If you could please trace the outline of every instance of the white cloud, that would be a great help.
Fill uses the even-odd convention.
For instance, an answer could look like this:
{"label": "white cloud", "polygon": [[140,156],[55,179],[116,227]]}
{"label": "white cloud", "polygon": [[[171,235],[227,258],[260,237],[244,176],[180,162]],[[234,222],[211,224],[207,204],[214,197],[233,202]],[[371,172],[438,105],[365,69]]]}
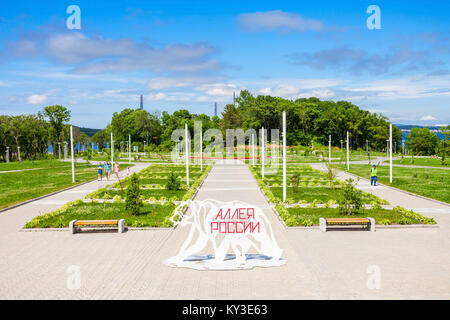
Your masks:
{"label": "white cloud", "polygon": [[221,64],[210,57],[218,51],[209,44],[202,42],[190,44],[171,44],[158,49],[146,43],[138,42],[132,39],[108,39],[100,36],[88,37],[81,33],[71,33],[49,34],[42,40],[40,36],[35,40],[26,39],[15,42],[13,46],[13,53],[18,56],[27,57],[33,57],[40,54],[62,64],[74,66],[74,71],[81,73],[97,73],[118,71],[149,70],[156,72],[197,72],[215,70],[221,68]]}
{"label": "white cloud", "polygon": [[207,76],[203,77],[200,76],[196,77],[184,77],[177,76],[173,77],[160,77],[151,79],[148,83],[149,89],[154,90],[158,90],[174,88],[189,87],[199,86],[200,85],[222,80],[222,78],[218,77],[211,77]]}
{"label": "white cloud", "polygon": [[48,99],[48,97],[44,95],[39,95],[35,94],[37,95],[32,95],[27,98],[27,100],[28,104],[35,105],[41,105],[46,103]]}
{"label": "white cloud", "polygon": [[237,86],[233,84],[221,83],[217,83],[215,84],[209,84],[200,86],[196,88],[195,89],[195,90],[204,92],[207,95],[215,97],[232,97],[234,91],[237,97],[240,93],[240,89]]}
{"label": "white cloud", "polygon": [[422,121],[428,121],[437,120],[436,118],[430,115],[426,115],[428,116],[423,116],[423,117],[419,119]]}
{"label": "white cloud", "polygon": [[251,31],[270,31],[274,30],[285,31],[306,31],[310,30],[317,31],[321,31],[325,29],[324,25],[320,20],[304,19],[300,14],[284,12],[280,10],[273,10],[275,11],[258,12],[241,14],[238,18],[238,23],[244,30]]}

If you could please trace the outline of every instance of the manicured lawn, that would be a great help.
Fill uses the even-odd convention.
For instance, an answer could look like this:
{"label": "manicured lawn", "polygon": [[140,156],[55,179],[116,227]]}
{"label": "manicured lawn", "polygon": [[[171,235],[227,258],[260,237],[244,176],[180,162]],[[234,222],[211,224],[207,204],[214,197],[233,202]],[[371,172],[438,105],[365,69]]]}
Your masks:
{"label": "manicured lawn", "polygon": [[[204,173],[201,172],[200,166],[190,166],[190,186],[188,187],[186,183],[186,176],[185,171],[186,169],[184,165],[162,165],[157,164],[149,166],[138,173],[142,196],[147,200],[169,200],[178,201],[192,194],[201,182],[204,176],[211,168],[204,165]],[[124,199],[127,186],[130,179],[128,178],[113,184],[112,186],[100,189],[86,196],[86,198],[97,199],[108,199],[119,198]],[[173,171],[178,178],[176,179],[181,182],[180,190],[167,190],[166,186],[169,180],[169,176]]]}
{"label": "manicured lawn", "polygon": [[[343,192],[342,188],[313,187],[300,187],[296,193],[294,193],[292,188],[287,188],[286,196],[287,200],[292,200],[295,204],[301,201],[309,203],[313,203],[314,201],[317,203],[325,203],[331,200],[337,201],[343,196]],[[377,202],[377,197],[367,193],[363,193],[364,202],[369,204],[373,202]],[[281,186],[276,188],[272,188],[270,189],[274,195],[280,199],[282,199],[283,193],[283,189]]]}
{"label": "manicured lawn", "polygon": [[71,166],[70,162],[65,162],[57,160],[37,160],[33,161],[22,161],[10,162],[8,163],[4,162],[0,163],[0,171],[20,170],[25,169],[43,168],[47,168],[64,167]]}
{"label": "manicured lawn", "polygon": [[174,204],[156,204],[154,210],[152,204],[144,204],[140,215],[131,215],[125,212],[125,203],[84,203],[81,201],[77,201],[72,205],[63,207],[53,212],[36,217],[25,225],[25,228],[59,228],[68,227],[70,222],[75,219],[80,220],[108,220],[125,219],[125,225],[132,227],[171,227],[172,223],[168,220],[171,216],[175,206]]}
{"label": "manicured lawn", "polygon": [[[312,203],[326,203],[331,200],[336,201],[340,199],[343,194],[342,187],[343,183],[334,179],[335,188],[329,188],[330,181],[325,173],[314,169],[307,165],[288,165],[287,170],[287,182],[286,203],[297,203],[301,202]],[[260,185],[263,184],[262,188],[269,200],[276,202],[281,202],[283,193],[282,182],[282,170],[280,169],[273,175],[266,175],[262,180],[261,169],[258,165],[251,168]],[[381,204],[388,204],[388,202],[368,193],[362,192],[364,202],[368,204],[376,203]],[[293,185],[291,179],[295,174],[299,174],[299,187],[297,192],[294,192]]]}
{"label": "manicured lawn", "polygon": [[385,209],[376,209],[364,210],[359,214],[348,216],[344,216],[340,214],[338,209],[330,208],[284,208],[279,205],[278,204],[277,209],[288,226],[298,226],[305,225],[303,226],[318,225],[320,217],[324,218],[363,217],[370,217],[375,219],[375,223],[387,225],[394,224],[435,224],[434,220],[413,212],[402,209],[387,210]]}
{"label": "manicured lawn", "polygon": [[[413,161],[411,157],[405,157],[405,158],[398,160],[393,160],[393,163],[396,164],[409,165],[426,166],[441,167],[445,167],[449,168],[450,166],[450,161],[445,164],[447,165],[443,165],[441,159],[439,158],[414,158],[414,160]],[[389,164],[389,161],[384,162]]]}
{"label": "manicured lawn", "polygon": [[[0,209],[31,199],[71,186],[94,179],[97,175],[96,167],[85,164],[75,164],[75,174],[76,182],[72,183],[71,163],[51,162],[52,163],[39,162],[39,167],[46,166],[46,168],[42,169],[19,172],[4,173],[0,173]],[[30,167],[30,163],[24,162],[21,168]],[[16,169],[7,169],[11,171]]]}
{"label": "manicured lawn", "polygon": [[[450,203],[450,170],[435,169],[427,168],[413,168],[393,167],[393,184],[389,183],[389,166],[378,166],[378,179],[381,183],[424,196]],[[369,165],[360,165],[350,164],[350,173],[369,179],[370,167]],[[340,170],[346,170],[346,168],[341,165]]]}

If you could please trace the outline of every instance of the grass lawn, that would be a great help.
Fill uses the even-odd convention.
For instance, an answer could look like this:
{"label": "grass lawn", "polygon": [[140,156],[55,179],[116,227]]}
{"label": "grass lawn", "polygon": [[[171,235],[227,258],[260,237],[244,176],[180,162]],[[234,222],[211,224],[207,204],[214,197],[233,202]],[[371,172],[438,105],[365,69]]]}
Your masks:
{"label": "grass lawn", "polygon": [[0,163],[0,171],[20,170],[24,169],[45,168],[66,167],[71,165],[70,162],[65,162],[57,160],[37,160],[31,161],[20,161],[5,163],[4,162]]}
{"label": "grass lawn", "polygon": [[[393,183],[389,184],[389,166],[378,166],[378,181],[384,184],[388,185],[414,193],[424,196],[450,203],[450,170],[435,169],[427,168],[413,168],[393,167]],[[362,165],[350,164],[350,173],[369,179],[370,165]],[[340,165],[339,169],[346,171],[346,167]]]}
{"label": "grass lawn", "polygon": [[[97,178],[97,173],[96,166],[90,166],[81,163],[75,164],[75,176],[76,182],[72,183],[71,163],[55,161],[39,161],[34,163],[39,167],[45,167],[42,169],[19,172],[0,173],[0,208],[4,208],[15,204],[47,194],[55,191]],[[21,168],[28,168],[32,165],[26,161],[15,165]],[[7,169],[11,171],[16,169]]]}
{"label": "grass lawn", "polygon": [[172,223],[168,220],[171,216],[175,206],[174,204],[156,204],[154,210],[152,204],[144,204],[140,215],[131,215],[125,212],[125,203],[84,203],[81,201],[76,201],[53,212],[36,217],[25,225],[25,228],[59,228],[68,227],[70,222],[75,219],[80,220],[108,220],[125,219],[125,225],[131,227],[171,227]]}
{"label": "grass lawn", "polygon": [[[411,157],[405,157],[405,158],[398,160],[393,160],[393,164],[412,165],[423,166],[444,167],[450,168],[450,162],[448,162],[444,165],[442,164],[442,160],[439,158],[414,158],[414,163]],[[385,161],[385,163],[389,163],[389,161]]]}
{"label": "grass lawn", "polygon": [[[331,200],[337,201],[343,196],[343,192],[342,188],[313,187],[300,187],[297,193],[294,193],[292,188],[288,187],[286,191],[286,197],[289,202],[298,203],[301,201],[308,203],[325,203]],[[363,193],[363,197],[364,203],[369,204],[373,202],[377,202],[377,197],[367,193]],[[274,195],[280,199],[282,199],[283,193],[283,187],[275,187],[270,189]]]}
{"label": "grass lawn", "polygon": [[[287,172],[287,182],[286,203],[298,203],[302,202],[311,203],[326,203],[330,201],[337,201],[342,197],[343,193],[341,188],[343,183],[335,180],[335,188],[329,188],[330,181],[325,173],[314,169],[307,165],[288,165]],[[260,166],[250,167],[252,171],[269,200],[277,203],[282,201],[282,195],[283,191],[282,184],[282,172],[281,168],[275,175],[267,175],[262,179]],[[386,201],[368,193],[362,192],[364,203],[369,204],[377,203],[380,204],[388,204]],[[291,178],[295,174],[299,174],[299,185],[298,192],[294,193]]]}
{"label": "grass lawn", "polygon": [[[164,165],[156,164],[149,166],[138,173],[142,196],[147,200],[165,200],[180,201],[192,194],[201,182],[205,174],[209,171],[210,167],[204,166],[204,172],[202,173],[199,166],[190,165],[190,186],[188,187],[186,183],[185,171],[186,169],[184,165]],[[127,178],[108,187],[100,189],[86,196],[86,198],[95,199],[104,199],[125,198],[126,189],[130,179]],[[169,176],[173,171],[181,183],[179,190],[167,190],[166,185],[169,180]]]}
{"label": "grass lawn", "polygon": [[319,217],[325,218],[362,217],[370,217],[375,219],[375,223],[387,225],[396,224],[437,224],[434,220],[413,212],[397,208],[393,210],[379,209],[375,209],[363,210],[361,213],[350,216],[344,216],[340,214],[338,209],[330,208],[285,208],[279,205],[276,208],[286,223],[290,227],[303,225],[304,226],[319,225]]}

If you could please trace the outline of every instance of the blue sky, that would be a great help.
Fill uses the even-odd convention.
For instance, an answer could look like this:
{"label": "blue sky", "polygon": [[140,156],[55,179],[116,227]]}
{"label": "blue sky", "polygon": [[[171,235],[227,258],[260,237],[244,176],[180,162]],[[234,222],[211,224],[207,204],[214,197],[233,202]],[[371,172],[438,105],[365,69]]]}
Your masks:
{"label": "blue sky", "polygon": [[[101,128],[110,121],[112,113],[127,107],[138,107],[140,93],[144,94],[144,107],[150,111],[174,111],[183,107],[195,113],[213,114],[214,101],[218,103],[220,112],[232,99],[232,93],[248,88],[253,94],[270,94],[291,99],[314,96],[324,100],[349,100],[364,109],[382,113],[396,123],[429,125],[450,123],[450,23],[448,16],[450,5],[448,1],[367,1],[228,1],[224,2],[202,1],[5,1],[0,4],[0,114],[35,113],[47,105],[62,104],[72,110],[72,123],[79,126]],[[69,30],[66,26],[68,5],[79,5],[81,12],[81,30]],[[366,25],[368,5],[378,5],[381,11],[381,30],[369,30]]]}

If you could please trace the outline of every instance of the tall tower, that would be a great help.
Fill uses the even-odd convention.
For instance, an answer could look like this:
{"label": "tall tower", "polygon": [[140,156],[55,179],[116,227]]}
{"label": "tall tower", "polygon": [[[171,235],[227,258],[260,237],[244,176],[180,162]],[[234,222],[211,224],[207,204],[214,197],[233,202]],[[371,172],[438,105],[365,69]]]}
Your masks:
{"label": "tall tower", "polygon": [[143,96],[141,93],[140,98],[140,109],[143,110]]}
{"label": "tall tower", "polygon": [[217,102],[215,102],[214,115],[215,116],[217,116]]}

